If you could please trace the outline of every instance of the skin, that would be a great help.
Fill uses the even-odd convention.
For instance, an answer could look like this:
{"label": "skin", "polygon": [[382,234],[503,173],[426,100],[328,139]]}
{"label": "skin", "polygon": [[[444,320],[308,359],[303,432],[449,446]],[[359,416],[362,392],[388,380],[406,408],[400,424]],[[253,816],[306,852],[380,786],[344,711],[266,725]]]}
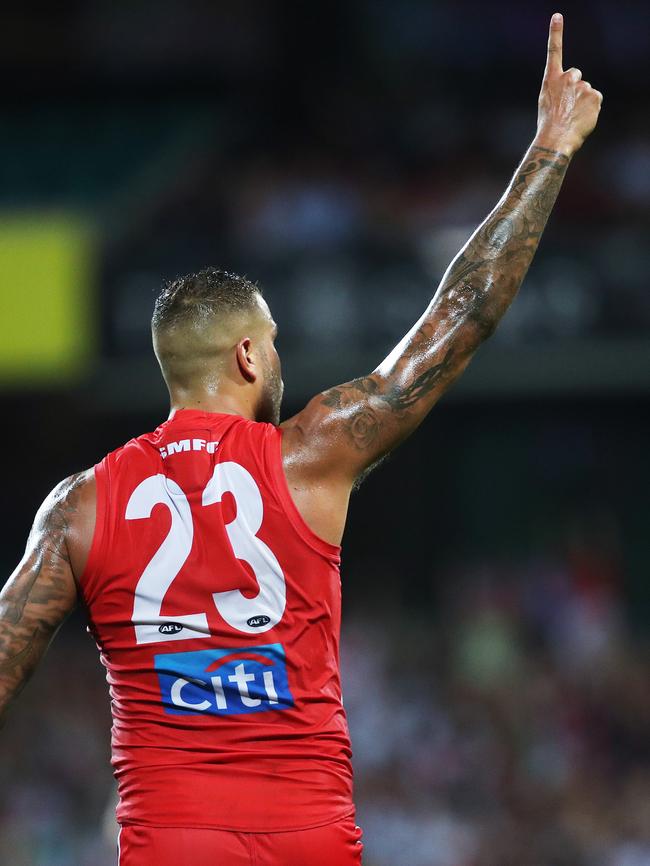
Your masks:
{"label": "skin", "polygon": [[10,702],[22,688],[33,672],[59,627],[77,603],[77,587],[74,575],[82,573],[89,551],[95,524],[95,484],[93,470],[88,470],[69,477],[56,486],[38,510],[28,539],[24,556],[0,594],[0,720],[4,720],[4,714]]}
{"label": "skin", "polygon": [[[283,465],[293,498],[306,523],[324,539],[338,545],[343,533],[350,493],[362,475],[415,430],[440,397],[465,369],[478,347],[491,334],[515,296],[533,258],[572,157],[596,125],[603,96],[582,80],[579,69],[562,70],[562,18],[552,17],[546,65],[539,101],[537,134],[498,204],[452,261],[426,311],[400,343],[372,373],[330,389],[314,397],[300,413],[283,423]],[[67,478],[52,491],[37,513],[24,557],[0,594],[0,718],[30,676],[61,623],[77,603],[77,583],[88,556],[95,523],[95,483],[91,470]],[[251,314],[233,314],[217,334],[208,324],[197,333],[177,332],[153,341],[170,390],[172,409],[192,408],[278,423],[282,393],[280,361],[273,343],[278,329],[262,296]]]}

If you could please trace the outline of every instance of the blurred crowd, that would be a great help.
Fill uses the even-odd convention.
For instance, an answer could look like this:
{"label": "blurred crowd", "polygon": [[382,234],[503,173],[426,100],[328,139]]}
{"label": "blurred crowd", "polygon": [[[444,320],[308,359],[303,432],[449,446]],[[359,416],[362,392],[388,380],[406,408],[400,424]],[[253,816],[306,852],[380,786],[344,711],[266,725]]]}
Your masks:
{"label": "blurred crowd", "polygon": [[647,647],[634,640],[624,624],[614,587],[604,582],[599,563],[570,563],[542,559],[507,567],[484,564],[468,573],[448,575],[449,596],[438,617],[429,622],[391,619],[388,611],[370,621],[349,623],[345,656],[347,709],[353,734],[360,822],[364,829],[369,866],[642,866],[650,865],[650,658]]}
{"label": "blurred crowd", "polygon": [[[418,317],[452,256],[499,198],[535,131],[537,95],[543,69],[548,18],[545,9],[499,0],[485,17],[480,3],[421,0],[340,0],[294,8],[258,0],[240,4],[144,0],[116,6],[103,0],[86,0],[30,16],[17,8],[5,17],[2,37],[13,49],[4,56],[17,90],[0,113],[0,205],[80,208],[100,228],[103,350],[110,357],[148,354],[151,300],[162,279],[212,264],[246,273],[266,287],[282,329],[283,346],[298,352],[333,352],[349,340],[360,350],[382,351]],[[640,6],[602,3],[566,11],[565,65],[577,65],[606,95],[599,128],[575,160],[525,290],[494,339],[508,345],[643,335],[650,323],[650,300],[646,287],[650,253],[645,239],[650,219],[650,131],[646,109],[650,39]]]}
{"label": "blurred crowd", "polygon": [[[187,272],[199,263],[222,262],[261,281],[281,325],[284,343],[294,350],[327,352],[340,343],[375,351],[405,331],[418,318],[451,259],[498,200],[534,132],[533,114],[524,118],[506,109],[486,142],[440,147],[437,134],[469,111],[468,106],[451,109],[433,99],[426,106],[428,128],[412,130],[421,154],[406,153],[387,170],[366,154],[351,155],[331,150],[266,155],[250,162],[234,160],[218,152],[180,176],[166,198],[115,253],[106,282],[110,300],[110,347],[117,354],[144,352],[148,347],[148,312],[153,294],[163,275]],[[648,267],[647,224],[640,220],[641,210],[649,211],[650,145],[631,134],[623,135],[612,150],[589,143],[577,157],[545,242],[521,297],[495,335],[495,341],[510,345],[607,336],[641,337],[650,322],[650,303],[644,277]],[[356,133],[342,117],[333,122],[354,140]],[[608,177],[606,188],[596,178]]]}
{"label": "blurred crowd", "polygon": [[[288,134],[252,115],[233,126],[226,117],[191,162],[184,164],[135,228],[112,246],[104,283],[108,299],[107,351],[119,355],[148,351],[148,312],[152,297],[163,277],[195,270],[198,263],[223,263],[260,281],[281,324],[284,345],[297,352],[330,352],[341,344],[378,352],[402,334],[419,316],[452,258],[499,199],[535,131],[536,84],[531,86],[527,106],[509,103],[496,106],[411,87],[409,107],[356,113],[345,101],[330,105],[331,138],[295,144]],[[650,253],[645,242],[650,214],[650,145],[646,118],[630,116],[615,139],[591,140],[574,161],[542,247],[520,297],[495,336],[495,342],[510,346],[610,337],[641,338],[650,323],[650,303],[645,282]],[[269,144],[262,152],[249,146],[260,136]]]}
{"label": "blurred crowd", "polygon": [[[646,642],[633,633],[622,611],[618,563],[579,543],[560,558],[544,554],[521,561],[458,563],[444,577],[436,610],[414,606],[412,611],[377,600],[354,606],[345,618],[342,651],[344,698],[353,743],[358,821],[364,830],[365,866],[650,866],[650,656]],[[108,700],[90,640],[81,643],[79,621],[53,647],[45,667],[27,689],[2,736],[3,759],[0,770],[0,861],[17,866],[113,866],[115,855],[112,784],[108,768]]]}

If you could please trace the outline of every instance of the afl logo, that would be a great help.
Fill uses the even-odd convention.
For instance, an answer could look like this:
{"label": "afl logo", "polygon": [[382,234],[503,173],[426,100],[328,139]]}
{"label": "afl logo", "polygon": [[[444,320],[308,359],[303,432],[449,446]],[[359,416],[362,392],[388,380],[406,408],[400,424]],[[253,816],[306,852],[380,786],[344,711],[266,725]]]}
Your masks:
{"label": "afl logo", "polygon": [[251,627],[261,627],[266,625],[270,623],[270,617],[263,615],[259,615],[251,617],[247,620],[247,624]]}
{"label": "afl logo", "polygon": [[163,624],[159,626],[159,632],[162,634],[177,634],[183,630],[183,626],[176,623],[169,622]]}

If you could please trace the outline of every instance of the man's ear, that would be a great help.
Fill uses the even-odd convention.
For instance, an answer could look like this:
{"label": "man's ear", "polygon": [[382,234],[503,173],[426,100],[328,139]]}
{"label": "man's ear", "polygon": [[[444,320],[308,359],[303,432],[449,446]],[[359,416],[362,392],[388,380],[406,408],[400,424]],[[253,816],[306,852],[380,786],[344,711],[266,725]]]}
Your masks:
{"label": "man's ear", "polygon": [[250,338],[246,337],[239,341],[236,347],[236,357],[238,366],[242,376],[247,382],[252,383],[256,381],[257,377],[257,371],[253,355],[252,343]]}

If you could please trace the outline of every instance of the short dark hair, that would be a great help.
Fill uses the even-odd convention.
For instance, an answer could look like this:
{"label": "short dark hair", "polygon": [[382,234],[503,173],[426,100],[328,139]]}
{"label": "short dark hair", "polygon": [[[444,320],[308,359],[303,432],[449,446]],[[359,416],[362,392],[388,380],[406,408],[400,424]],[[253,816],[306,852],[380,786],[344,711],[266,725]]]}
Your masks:
{"label": "short dark hair", "polygon": [[209,267],[192,274],[181,277],[167,283],[157,297],[152,318],[152,329],[156,331],[185,322],[199,323],[216,314],[232,312],[253,308],[256,296],[262,294],[260,287],[246,278],[227,271]]}

